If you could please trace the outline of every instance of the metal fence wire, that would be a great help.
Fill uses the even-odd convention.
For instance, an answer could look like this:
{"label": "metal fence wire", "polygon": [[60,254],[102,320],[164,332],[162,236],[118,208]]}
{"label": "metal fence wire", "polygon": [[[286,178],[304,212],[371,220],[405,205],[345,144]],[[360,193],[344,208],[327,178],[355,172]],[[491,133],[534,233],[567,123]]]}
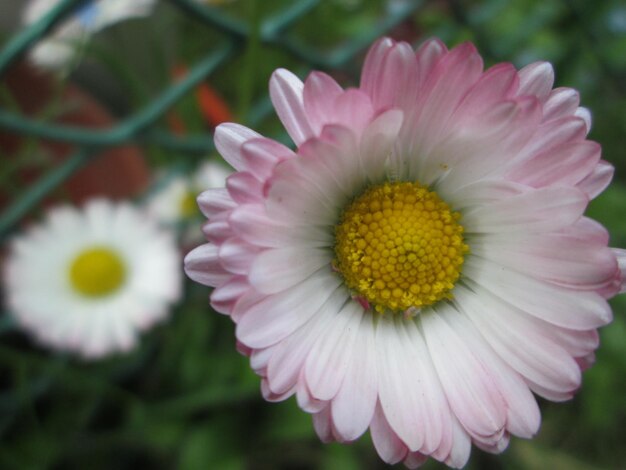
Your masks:
{"label": "metal fence wire", "polygon": [[[421,0],[407,0],[396,2],[373,27],[362,31],[328,50],[323,50],[287,37],[285,32],[318,5],[322,0],[294,0],[289,6],[253,25],[224,13],[218,8],[211,7],[192,0],[166,0],[172,5],[206,27],[220,33],[221,41],[210,50],[206,56],[200,58],[182,79],[173,82],[152,100],[109,128],[91,129],[36,120],[0,106],[0,128],[17,134],[73,144],[74,153],[24,190],[0,215],[0,240],[4,239],[24,216],[70,176],[104,149],[129,143],[155,145],[164,149],[180,152],[207,153],[213,149],[212,137],[207,135],[176,136],[160,127],[159,122],[166,112],[198,84],[244,51],[247,43],[252,41],[287,52],[304,64],[304,68],[337,69],[346,68],[353,58],[374,40],[400,23],[415,11],[422,2]],[[86,3],[86,0],[61,0],[49,13],[27,28],[21,30],[7,42],[0,54],[0,79],[11,65],[66,17]],[[253,122],[264,118],[271,110],[266,98],[254,106],[249,121]]]}

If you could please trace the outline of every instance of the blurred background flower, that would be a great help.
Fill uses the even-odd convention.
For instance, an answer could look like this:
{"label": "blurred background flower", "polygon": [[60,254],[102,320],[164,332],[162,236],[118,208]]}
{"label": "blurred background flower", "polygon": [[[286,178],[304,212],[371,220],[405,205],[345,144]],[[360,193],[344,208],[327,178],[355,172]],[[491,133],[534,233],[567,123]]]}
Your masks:
{"label": "blurred background flower", "polygon": [[[95,0],[85,2],[68,18],[59,25],[54,28],[50,36],[42,40],[31,49],[29,56],[33,63],[43,68],[56,69],[69,65],[73,60],[78,61],[78,57],[90,35],[108,26],[131,18],[149,15],[155,0],[137,0],[130,2],[123,0]],[[59,0],[29,0],[24,8],[23,22],[26,27],[38,21],[60,4]]]}
{"label": "blurred background flower", "polygon": [[172,172],[161,172],[156,178],[153,191],[146,199],[146,211],[163,226],[173,228],[181,232],[181,244],[186,250],[202,242],[204,238],[201,228],[202,224],[201,214],[196,200],[203,191],[210,188],[223,188],[226,183],[226,178],[233,172],[224,162],[208,161],[203,163],[191,174],[179,174]]}
{"label": "blurred background flower", "polygon": [[[419,46],[427,37],[439,36],[450,48],[468,39],[477,44],[487,66],[510,60],[518,69],[536,60],[550,60],[556,72],[556,85],[577,88],[594,118],[590,138],[603,144],[603,158],[617,167],[613,185],[592,203],[587,213],[610,229],[612,246],[626,247],[626,163],[622,152],[626,124],[626,10],[622,1],[542,0],[302,0],[232,1],[160,0],[142,17],[109,24],[103,29],[84,29],[71,43],[71,60],[58,74],[31,65],[28,54],[87,8],[90,2],[63,0],[53,14],[27,27],[21,23],[28,1],[4,0],[0,6],[0,233],[5,267],[13,258],[10,240],[29,238],[27,226],[47,226],[48,209],[62,204],[77,212],[83,203],[95,197],[107,199],[106,205],[129,204],[144,218],[149,200],[182,175],[193,175],[207,161],[216,162],[212,138],[213,127],[226,119],[238,122],[292,146],[270,106],[267,84],[273,70],[285,66],[303,79],[311,68],[324,70],[343,86],[356,86],[366,48],[383,33]],[[320,444],[309,419],[292,400],[268,406],[259,395],[259,379],[249,369],[247,359],[234,352],[234,332],[230,320],[209,310],[206,289],[185,280],[181,299],[167,310],[168,319],[144,332],[132,350],[89,362],[43,347],[15,323],[17,309],[12,307],[5,288],[0,327],[0,468],[311,468],[384,468],[367,437],[350,446]],[[543,424],[535,440],[513,439],[506,453],[497,457],[474,451],[467,468],[620,468],[626,465],[621,433],[626,421],[626,300],[618,298],[612,302],[616,320],[602,330],[596,365],[584,373],[582,390],[569,402],[555,406],[540,400]],[[185,223],[171,229],[182,243]],[[180,187],[192,188],[191,176]],[[177,270],[182,271],[181,253]]]}
{"label": "blurred background flower", "polygon": [[8,308],[19,324],[43,344],[55,349],[77,353],[86,358],[97,358],[116,352],[126,352],[136,345],[138,332],[148,328],[168,315],[172,303],[180,299],[181,281],[178,252],[172,234],[157,228],[153,221],[127,203],[115,205],[104,199],[87,201],[82,212],[70,206],[55,207],[48,212],[43,224],[30,227],[26,233],[12,242],[12,249],[5,264],[4,276]]}

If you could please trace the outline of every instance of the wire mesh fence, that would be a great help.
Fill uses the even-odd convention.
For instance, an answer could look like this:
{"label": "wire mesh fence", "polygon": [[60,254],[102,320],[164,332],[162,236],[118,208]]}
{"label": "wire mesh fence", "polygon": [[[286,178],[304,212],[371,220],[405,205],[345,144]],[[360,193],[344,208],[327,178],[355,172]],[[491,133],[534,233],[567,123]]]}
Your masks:
{"label": "wire mesh fence", "polygon": [[[0,237],[4,238],[8,231],[28,210],[33,208],[46,195],[103,148],[130,142],[151,143],[175,151],[208,153],[212,147],[212,140],[206,136],[195,136],[179,138],[159,128],[157,122],[171,107],[194,87],[235,55],[241,53],[246,41],[257,42],[286,50],[309,68],[335,69],[344,67],[360,52],[375,39],[391,29],[414,12],[421,2],[415,1],[398,2],[397,6],[370,28],[328,51],[322,51],[312,46],[285,39],[282,35],[292,24],[303,17],[318,4],[320,0],[305,0],[292,2],[289,7],[274,14],[255,25],[231,18],[216,9],[210,9],[192,0],[172,0],[172,4],[207,27],[219,31],[223,37],[219,46],[213,48],[191,68],[184,78],[172,84],[151,102],[108,129],[87,129],[38,121],[5,109],[0,109],[0,126],[12,132],[74,144],[77,148],[75,154],[46,175],[2,213],[0,217]],[[66,0],[61,2],[35,24],[14,37],[4,48],[0,56],[0,74],[74,9],[85,2]],[[257,109],[263,109],[251,121],[258,120],[269,112],[269,102],[265,100],[257,105]]]}

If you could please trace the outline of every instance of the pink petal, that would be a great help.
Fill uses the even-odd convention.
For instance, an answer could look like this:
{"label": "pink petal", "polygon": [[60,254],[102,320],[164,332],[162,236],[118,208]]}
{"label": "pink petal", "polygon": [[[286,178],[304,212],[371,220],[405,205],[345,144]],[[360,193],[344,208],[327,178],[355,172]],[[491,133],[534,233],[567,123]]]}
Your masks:
{"label": "pink petal", "polygon": [[488,112],[495,106],[502,101],[512,99],[519,85],[519,81],[517,71],[512,64],[505,63],[501,63],[485,71],[479,79],[463,98],[455,112],[454,118],[470,120]]}
{"label": "pink petal", "polygon": [[596,244],[606,246],[609,242],[609,234],[606,228],[596,221],[587,217],[581,217],[576,223],[566,229],[564,232],[568,237],[570,237],[585,241],[591,244]]}
{"label": "pink petal", "polygon": [[273,294],[284,290],[304,281],[323,266],[331,266],[332,254],[327,250],[312,248],[288,248],[267,249],[253,259],[248,258],[248,264],[250,264],[248,277],[251,285],[260,292],[266,294]]}
{"label": "pink petal", "polygon": [[225,188],[217,188],[215,189],[209,189],[201,193],[197,198],[198,205],[204,216],[210,218],[221,212],[230,210],[235,208],[237,205],[232,199]]}
{"label": "pink petal", "polygon": [[208,221],[202,225],[202,231],[207,239],[212,242],[218,244],[233,236],[233,232],[229,223],[223,219],[228,217],[228,213],[223,213],[213,217]]}
{"label": "pink petal", "polygon": [[555,230],[571,224],[580,218],[588,203],[586,195],[575,188],[563,187],[549,187],[529,191],[523,194],[481,206],[464,212],[464,226],[468,233],[489,233],[516,232],[520,231],[528,233]]}
{"label": "pink petal", "polygon": [[626,292],[626,250],[617,248],[612,248],[613,252],[617,259],[619,269],[621,273],[621,282],[620,293]]}
{"label": "pink petal", "polygon": [[199,283],[210,286],[216,286],[222,284],[232,276],[224,270],[220,263],[218,253],[218,246],[211,244],[204,244],[194,249],[186,255],[184,260],[185,272],[191,279]]}
{"label": "pink petal", "polygon": [[218,312],[226,314],[230,314],[235,304],[239,299],[250,287],[245,277],[235,276],[229,280],[214,289],[210,298],[212,307]]}
{"label": "pink petal", "polygon": [[244,345],[244,347],[251,351],[250,356],[250,365],[254,372],[259,375],[263,377],[267,377],[267,365],[272,356],[279,347],[281,343],[278,343],[269,347],[260,349],[251,349]]}
{"label": "pink petal", "polygon": [[575,116],[579,118],[584,122],[586,127],[586,131],[588,132],[591,130],[592,122],[592,118],[591,113],[588,109],[583,107],[579,107],[575,112]]}
{"label": "pink petal", "polygon": [[230,195],[234,201],[240,204],[262,203],[263,198],[263,188],[262,184],[252,173],[246,172],[237,172],[229,176],[226,181],[226,186]]}
{"label": "pink petal", "polygon": [[327,247],[333,245],[333,234],[327,227],[313,226],[291,226],[278,223],[265,215],[263,207],[251,205],[237,207],[229,216],[229,223],[235,233],[247,242],[258,246],[273,247],[288,247],[293,246],[316,247]]}
{"label": "pink petal", "polygon": [[[321,139],[311,139],[303,144],[299,149],[299,153],[303,158],[295,159],[281,164],[277,167],[270,191],[272,203],[292,204],[303,208],[309,198],[306,194],[299,198],[304,200],[300,202],[290,202],[288,197],[281,201],[277,201],[273,195],[274,185],[291,188],[291,192],[298,191],[298,186],[309,193],[315,199],[309,203],[321,204],[318,208],[310,206],[316,217],[325,217],[334,216],[350,198],[357,194],[363,184],[359,170],[359,152],[355,135],[347,129],[337,125],[328,125],[323,128]],[[280,218],[283,212],[270,205],[273,217]],[[289,218],[298,217],[298,212],[289,211]],[[300,184],[289,182],[292,178],[299,180]],[[304,221],[308,224],[308,217],[304,217]]]}
{"label": "pink petal", "polygon": [[238,238],[234,237],[230,237],[220,244],[218,251],[221,265],[227,270],[234,274],[247,275],[254,257],[262,250],[260,248],[249,244]]}
{"label": "pink petal", "polygon": [[398,137],[403,121],[403,113],[399,110],[392,109],[377,116],[367,127],[364,131],[360,145],[361,178],[374,184],[379,183],[385,177],[388,160],[387,155],[391,154]]}
{"label": "pink petal", "polygon": [[503,452],[507,448],[510,441],[510,436],[508,433],[504,432],[498,439],[492,442],[483,442],[479,440],[474,442],[477,447],[486,452],[497,454]]}
{"label": "pink petal", "polygon": [[329,145],[318,141],[314,144],[310,141],[303,145],[304,152],[309,151],[315,145],[314,153],[307,158],[300,158],[285,162],[278,166],[271,181],[266,203],[268,215],[273,219],[290,225],[335,225],[342,200],[347,198],[341,183],[342,174],[332,173],[318,154],[325,148],[327,159],[335,156]]}
{"label": "pink petal", "polygon": [[382,460],[389,464],[394,464],[402,460],[406,457],[408,450],[404,443],[397,436],[389,424],[379,403],[375,409],[371,425],[370,432],[373,443],[378,453]]}
{"label": "pink petal", "polygon": [[[448,324],[466,339],[471,350],[475,353],[491,372],[491,376],[506,403],[507,412],[506,429],[512,433],[521,437],[530,438],[538,431],[540,424],[540,413],[537,403],[525,382],[510,366],[501,360],[501,356],[494,351],[485,340],[488,333],[481,335],[466,315],[460,313],[451,308],[448,312]],[[466,302],[467,296],[476,294],[469,293],[464,289],[459,288],[455,303],[458,309],[464,312],[468,310],[474,315],[473,304]],[[482,311],[476,311],[477,316],[481,314]],[[508,320],[503,318],[503,323]],[[502,312],[495,312],[502,315]]]}
{"label": "pink petal", "polygon": [[[372,55],[372,61],[366,61],[362,78],[361,89],[369,96],[376,111],[388,109],[394,107],[410,106],[416,101],[418,90],[418,72],[413,49],[406,43],[394,43],[382,54],[375,52],[376,56]],[[386,43],[380,41],[383,48]]]}
{"label": "pink petal", "polygon": [[523,67],[519,72],[520,82],[519,95],[532,95],[538,97],[542,102],[546,101],[552,89],[554,81],[554,71],[552,65],[547,62],[536,62]]}
{"label": "pink petal", "polygon": [[250,347],[255,348],[267,347],[280,341],[302,326],[317,312],[326,308],[339,311],[341,301],[346,299],[346,293],[340,288],[341,280],[324,269],[319,271],[303,282],[285,291],[268,296],[248,309],[239,321],[236,332],[238,339]]}
{"label": "pink petal", "polygon": [[246,169],[261,181],[265,181],[271,174],[275,165],[281,161],[295,157],[295,153],[287,147],[273,140],[265,138],[247,140],[241,147],[241,153]]}
{"label": "pink petal", "polygon": [[283,401],[293,395],[295,391],[295,386],[281,393],[277,393],[273,392],[269,386],[269,382],[264,378],[261,382],[261,390],[263,397],[266,401],[273,402],[278,402]]}
{"label": "pink petal", "polygon": [[317,413],[313,414],[313,422],[314,428],[318,436],[323,443],[331,443],[334,439],[332,427],[332,422],[330,416],[330,406],[326,407]]}
{"label": "pink petal", "polygon": [[394,45],[395,41],[387,37],[382,37],[373,44],[369,49],[364,62],[361,75],[361,81],[360,88],[372,96],[379,78],[378,78],[383,68],[383,62],[385,57],[388,52]]}
{"label": "pink petal", "polygon": [[535,98],[527,97],[522,99],[501,102],[470,125],[465,125],[452,132],[447,139],[431,150],[428,159],[423,159],[429,166],[424,165],[422,172],[426,181],[435,180],[437,176],[444,177],[445,185],[457,187],[473,183],[494,173],[501,173],[503,168],[502,154],[515,155],[524,147],[536,130],[541,118],[541,110],[539,102]]}
{"label": "pink petal", "polygon": [[530,159],[534,155],[543,152],[547,149],[552,148],[567,142],[579,142],[584,140],[586,133],[584,122],[576,117],[569,116],[561,119],[541,123],[533,136],[528,140],[527,144],[512,161],[512,167],[523,166],[526,160]]}
{"label": "pink petal", "polygon": [[579,105],[579,94],[575,89],[562,87],[554,89],[550,92],[548,100],[544,103],[544,121],[548,121],[562,118],[573,115],[576,111]]}
{"label": "pink petal", "polygon": [[342,89],[333,78],[322,72],[312,72],[307,78],[304,85],[303,96],[304,108],[307,114],[308,119],[315,135],[319,135],[323,127],[328,124],[335,121],[334,111],[337,98],[343,93]]}
{"label": "pink petal", "polygon": [[559,185],[574,185],[580,182],[593,172],[600,159],[601,149],[598,143],[588,141],[581,142],[567,142],[555,147],[550,148],[535,155],[508,175],[512,180],[535,187],[539,187]]}
{"label": "pink petal", "polygon": [[227,162],[234,168],[241,171],[246,170],[246,168],[241,151],[242,145],[248,140],[261,137],[261,135],[254,131],[236,123],[222,123],[215,129],[214,140],[215,145],[218,151]]}
{"label": "pink petal", "polygon": [[567,401],[573,398],[575,390],[569,392],[565,392],[555,391],[549,388],[544,387],[533,382],[527,379],[529,386],[534,393],[548,400],[555,402],[560,402]]}
{"label": "pink petal", "polygon": [[297,146],[315,135],[309,123],[307,115],[304,108],[303,97],[303,84],[299,78],[289,71],[284,69],[277,69],[272,75],[270,82],[270,98],[279,117],[285,128]]}
{"label": "pink petal", "polygon": [[610,163],[600,160],[591,173],[576,185],[579,189],[586,193],[590,200],[596,197],[606,189],[610,183],[613,177],[615,169]]}
{"label": "pink petal", "polygon": [[545,333],[549,335],[552,340],[575,358],[583,357],[592,354],[599,344],[599,335],[597,330],[587,330],[581,331],[571,330],[555,326],[539,320],[535,319],[541,326]]}
{"label": "pink petal", "polygon": [[[446,129],[451,115],[466,94],[481,76],[483,64],[482,59],[472,44],[464,43],[450,51],[440,59],[424,85],[415,107],[420,113],[418,118],[412,120],[412,125],[406,130],[411,133],[416,133],[412,141],[417,142],[422,139],[432,142],[441,136]],[[431,147],[426,143],[426,148]]]}
{"label": "pink petal", "polygon": [[412,469],[418,468],[427,461],[427,456],[422,454],[419,452],[411,452],[406,457],[403,462],[407,468]]}
{"label": "pink petal", "polygon": [[417,86],[420,86],[424,84],[440,59],[448,52],[447,48],[443,42],[437,38],[429,38],[416,50],[415,57],[417,65],[418,75]]}
{"label": "pink petal", "polygon": [[475,438],[479,436],[486,438],[501,433],[506,423],[506,404],[497,387],[491,373],[467,345],[466,341],[447,325],[443,318],[447,307],[444,306],[440,309],[419,316],[431,357],[452,410],[464,428]]}
{"label": "pink petal", "polygon": [[[328,400],[321,400],[314,397],[309,388],[305,377],[304,376],[304,366],[300,372],[296,389],[296,395],[298,406],[305,411],[313,414],[318,413],[324,409],[329,408],[329,404]],[[344,440],[339,439],[333,431],[333,437],[342,442]]]}
{"label": "pink petal", "polygon": [[369,123],[374,115],[374,111],[368,95],[361,90],[349,89],[341,94],[334,102],[334,106],[332,124],[339,124],[348,128],[357,135],[361,134],[363,130]]}
{"label": "pink petal", "polygon": [[[274,393],[280,394],[292,389],[296,389],[298,380],[301,380],[302,372],[306,359],[314,345],[320,336],[327,333],[335,325],[339,311],[333,309],[341,307],[329,301],[327,305],[317,312],[314,316],[310,316],[293,330],[290,334],[279,341],[273,349],[272,354],[267,363],[266,376],[270,390]],[[295,313],[291,312],[292,316],[299,316]],[[244,315],[242,322],[248,317]]]}

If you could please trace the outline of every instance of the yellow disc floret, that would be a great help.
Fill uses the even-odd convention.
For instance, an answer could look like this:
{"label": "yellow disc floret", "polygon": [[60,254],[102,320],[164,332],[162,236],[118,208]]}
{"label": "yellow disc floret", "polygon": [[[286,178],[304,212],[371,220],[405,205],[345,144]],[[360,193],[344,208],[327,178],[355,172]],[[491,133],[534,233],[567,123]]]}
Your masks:
{"label": "yellow disc floret", "polygon": [[77,292],[88,297],[104,297],[116,291],[122,284],[126,275],[126,271],[125,266],[119,254],[110,248],[105,247],[95,246],[81,252],[73,261],[70,267],[69,274],[70,283]]}
{"label": "yellow disc floret", "polygon": [[412,312],[451,296],[450,292],[460,275],[464,257],[468,250],[463,238],[463,227],[459,224],[460,214],[452,211],[446,203],[434,192],[414,182],[387,183],[369,188],[346,207],[336,231],[334,265],[343,277],[347,286],[360,298],[365,300],[379,312]]}

